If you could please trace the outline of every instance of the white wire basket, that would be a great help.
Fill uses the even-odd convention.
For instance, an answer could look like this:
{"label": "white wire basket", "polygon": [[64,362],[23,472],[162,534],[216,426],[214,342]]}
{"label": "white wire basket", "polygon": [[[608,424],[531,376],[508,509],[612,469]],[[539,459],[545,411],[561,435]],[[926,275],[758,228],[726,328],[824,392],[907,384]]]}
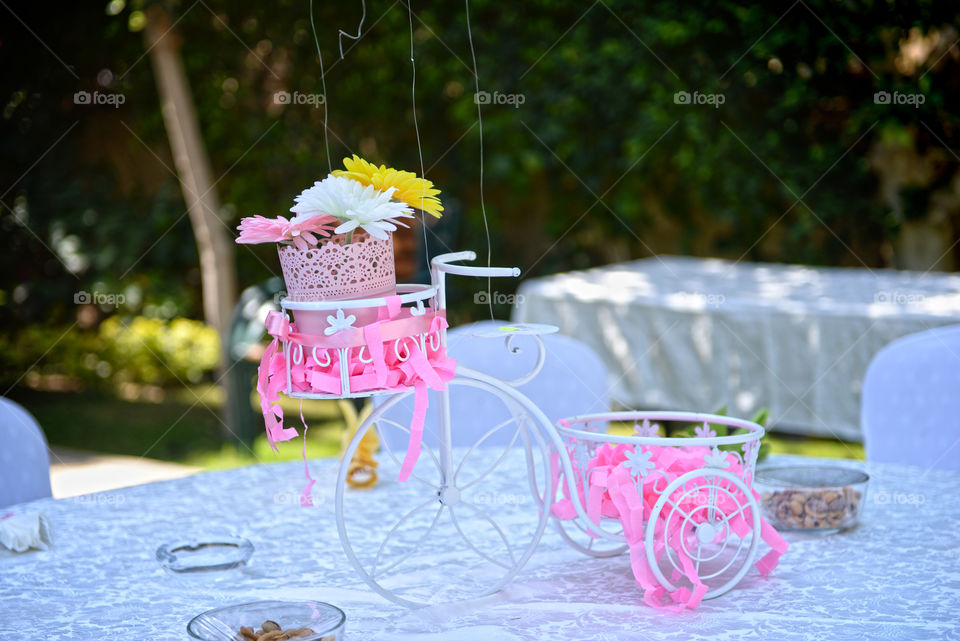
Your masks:
{"label": "white wire basket", "polygon": [[[703,599],[723,595],[741,580],[756,558],[761,535],[761,515],[752,484],[760,442],[765,430],[754,422],[724,416],[684,412],[615,412],[580,416],[558,422],[556,429],[567,445],[560,457],[569,459],[572,468],[555,464],[554,515],[563,537],[578,550],[594,556],[612,556],[630,548],[632,555],[642,550],[651,575],[667,592],[700,587]],[[695,436],[658,436],[656,428],[666,421],[697,425]],[[624,514],[622,497],[619,503],[610,498],[618,492],[624,495],[627,478],[637,500],[630,515]],[[634,425],[633,435],[610,434],[604,430],[611,423],[626,423]],[[624,528],[626,518],[632,519],[632,533]],[[611,478],[617,476],[622,484],[615,490]],[[722,426],[727,435],[717,435],[714,426]]]}

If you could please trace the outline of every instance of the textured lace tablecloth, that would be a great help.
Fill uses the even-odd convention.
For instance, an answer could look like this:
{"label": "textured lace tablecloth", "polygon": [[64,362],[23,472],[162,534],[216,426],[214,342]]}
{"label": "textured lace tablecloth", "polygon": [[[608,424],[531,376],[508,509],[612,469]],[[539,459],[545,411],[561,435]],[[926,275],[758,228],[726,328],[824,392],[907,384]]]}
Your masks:
{"label": "textured lace tablecloth", "polygon": [[561,332],[588,343],[604,360],[610,373],[613,397],[626,407],[668,409],[731,407],[735,415],[748,416],[765,406],[771,410],[773,422],[790,431],[860,440],[860,389],[869,361],[883,346],[904,335],[960,322],[960,275],[952,274],[765,264],[665,256],[528,280],[520,286],[513,316],[515,321],[557,324]]}
{"label": "textured lace tablecloth", "polygon": [[[339,605],[348,616],[347,639],[467,640],[696,639],[723,640],[960,639],[960,474],[886,465],[867,467],[873,478],[862,524],[853,531],[829,537],[787,534],[792,547],[769,579],[752,572],[731,592],[680,615],[656,611],[643,604],[631,577],[628,558],[590,559],[570,549],[550,527],[535,554],[513,583],[496,595],[469,602],[410,611],[380,599],[355,577],[338,543],[333,510],[334,462],[314,461],[317,507],[304,509],[295,504],[303,483],[302,463],[264,465],[195,476],[74,499],[46,499],[13,508],[44,510],[55,526],[57,541],[50,551],[0,556],[0,639],[155,641],[186,638],[185,625],[191,616],[212,607],[260,599],[293,598],[324,600]],[[153,555],[159,544],[212,525],[223,526],[248,536],[257,548],[251,565],[216,580],[190,579],[164,574]],[[367,496],[385,515],[404,509],[388,481]],[[418,568],[415,576],[425,580],[441,580],[430,566]],[[514,468],[523,464],[518,456],[506,461]]]}

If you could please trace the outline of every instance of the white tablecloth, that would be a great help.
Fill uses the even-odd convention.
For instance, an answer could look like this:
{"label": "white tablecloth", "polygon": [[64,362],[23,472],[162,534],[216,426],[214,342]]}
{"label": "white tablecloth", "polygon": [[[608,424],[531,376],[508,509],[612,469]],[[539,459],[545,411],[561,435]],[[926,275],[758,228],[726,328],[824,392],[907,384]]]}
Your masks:
{"label": "white tablecloth", "polygon": [[613,397],[630,408],[712,411],[726,404],[736,416],[749,416],[761,407],[768,407],[777,426],[790,431],[859,440],[860,387],[869,362],[882,347],[900,336],[960,321],[960,276],[951,274],[759,264],[665,256],[525,281],[519,288],[514,321],[548,323],[593,347],[609,366]]}
{"label": "white tablecloth", "polygon": [[[161,641],[186,638],[185,625],[192,616],[211,607],[260,599],[293,598],[325,600],[343,608],[348,616],[348,640],[404,639],[408,640],[621,639],[733,640],[755,637],[780,640],[960,639],[960,508],[960,474],[888,465],[868,467],[874,478],[863,521],[857,529],[835,536],[786,535],[792,546],[770,578],[759,577],[754,570],[731,592],[680,615],[656,611],[643,604],[631,576],[628,558],[590,559],[572,550],[550,528],[527,566],[504,591],[481,600],[414,611],[384,601],[357,580],[337,542],[332,503],[333,461],[315,461],[317,508],[301,508],[292,501],[302,490],[302,463],[264,465],[190,477],[74,499],[37,501],[14,509],[40,509],[50,516],[58,535],[52,550],[0,557],[0,639]],[[153,555],[158,544],[215,525],[235,529],[252,540],[256,548],[251,565],[214,582],[164,574]],[[374,516],[409,507],[393,504],[399,496],[387,481],[368,494]],[[410,573],[421,580],[443,580],[426,565]],[[524,462],[514,456],[506,461],[514,470]]]}

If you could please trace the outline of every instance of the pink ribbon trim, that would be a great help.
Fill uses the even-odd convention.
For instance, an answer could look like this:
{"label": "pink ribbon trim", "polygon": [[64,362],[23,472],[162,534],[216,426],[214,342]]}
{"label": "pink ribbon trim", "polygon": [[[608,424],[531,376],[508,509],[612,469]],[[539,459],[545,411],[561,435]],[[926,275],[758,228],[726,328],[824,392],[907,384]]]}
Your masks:
{"label": "pink ribbon trim", "polygon": [[414,389],[414,410],[410,430],[410,438],[407,451],[401,469],[398,480],[406,483],[421,453],[422,435],[426,412],[429,402],[426,385],[422,382],[417,382]]}
{"label": "pink ribbon trim", "polygon": [[[277,443],[297,437],[296,428],[283,428],[283,412],[279,404],[279,394],[287,390],[287,357],[280,348],[281,340],[301,361],[297,364],[290,355],[290,386],[294,391],[338,395],[343,395],[341,370],[345,369],[351,393],[381,390],[402,391],[413,387],[415,408],[410,439],[400,474],[400,480],[407,480],[420,455],[423,427],[429,402],[428,389],[443,390],[455,374],[456,362],[447,356],[441,341],[447,323],[443,312],[426,311],[423,315],[413,316],[408,309],[402,309],[400,296],[392,296],[378,309],[378,321],[360,328],[340,331],[331,336],[300,334],[283,313],[269,312],[265,325],[274,339],[264,352],[258,372],[257,386],[267,435],[272,447],[277,450]],[[307,504],[313,481],[307,468],[308,485],[301,497],[301,504]],[[313,348],[326,350],[324,357],[313,358]],[[429,348],[426,343],[432,337],[437,349]],[[420,336],[425,336],[422,350]],[[395,340],[403,343],[395,347]],[[330,360],[325,366],[319,363]]]}
{"label": "pink ribbon trim", "polygon": [[[283,341],[288,339],[304,346],[331,349],[369,345],[365,330],[373,324],[362,327],[341,330],[329,336],[322,334],[307,334],[296,331],[296,325],[292,323],[280,312],[274,310],[269,312],[265,324],[269,334]],[[430,332],[433,321],[437,318],[445,318],[445,312],[428,312],[421,316],[412,316],[409,309],[402,309],[397,317],[386,320],[379,320],[375,322],[378,326],[383,342]]]}

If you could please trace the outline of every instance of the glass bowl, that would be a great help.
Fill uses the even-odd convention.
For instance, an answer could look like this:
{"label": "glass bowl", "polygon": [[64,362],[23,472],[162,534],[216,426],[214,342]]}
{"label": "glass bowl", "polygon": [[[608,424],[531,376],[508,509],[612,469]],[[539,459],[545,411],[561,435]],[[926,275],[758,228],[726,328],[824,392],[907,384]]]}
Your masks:
{"label": "glass bowl", "polygon": [[344,612],[335,606],[320,601],[259,601],[214,609],[194,617],[187,625],[187,630],[191,638],[206,641],[246,640],[253,641],[261,634],[274,628],[271,624],[276,624],[277,628],[287,633],[283,638],[299,641],[339,641],[343,639],[346,618]]}
{"label": "glass bowl", "polygon": [[799,531],[829,534],[849,529],[857,524],[865,501],[869,476],[864,472],[847,467],[824,465],[810,466],[794,465],[790,466],[772,466],[759,469],[756,473],[753,484],[754,488],[761,496],[761,507],[764,518],[776,529],[782,531]]}
{"label": "glass bowl", "polygon": [[156,558],[167,571],[179,574],[213,572],[237,568],[246,565],[254,551],[254,547],[250,541],[242,537],[222,536],[206,536],[192,539],[186,539],[161,545],[156,552]]}

